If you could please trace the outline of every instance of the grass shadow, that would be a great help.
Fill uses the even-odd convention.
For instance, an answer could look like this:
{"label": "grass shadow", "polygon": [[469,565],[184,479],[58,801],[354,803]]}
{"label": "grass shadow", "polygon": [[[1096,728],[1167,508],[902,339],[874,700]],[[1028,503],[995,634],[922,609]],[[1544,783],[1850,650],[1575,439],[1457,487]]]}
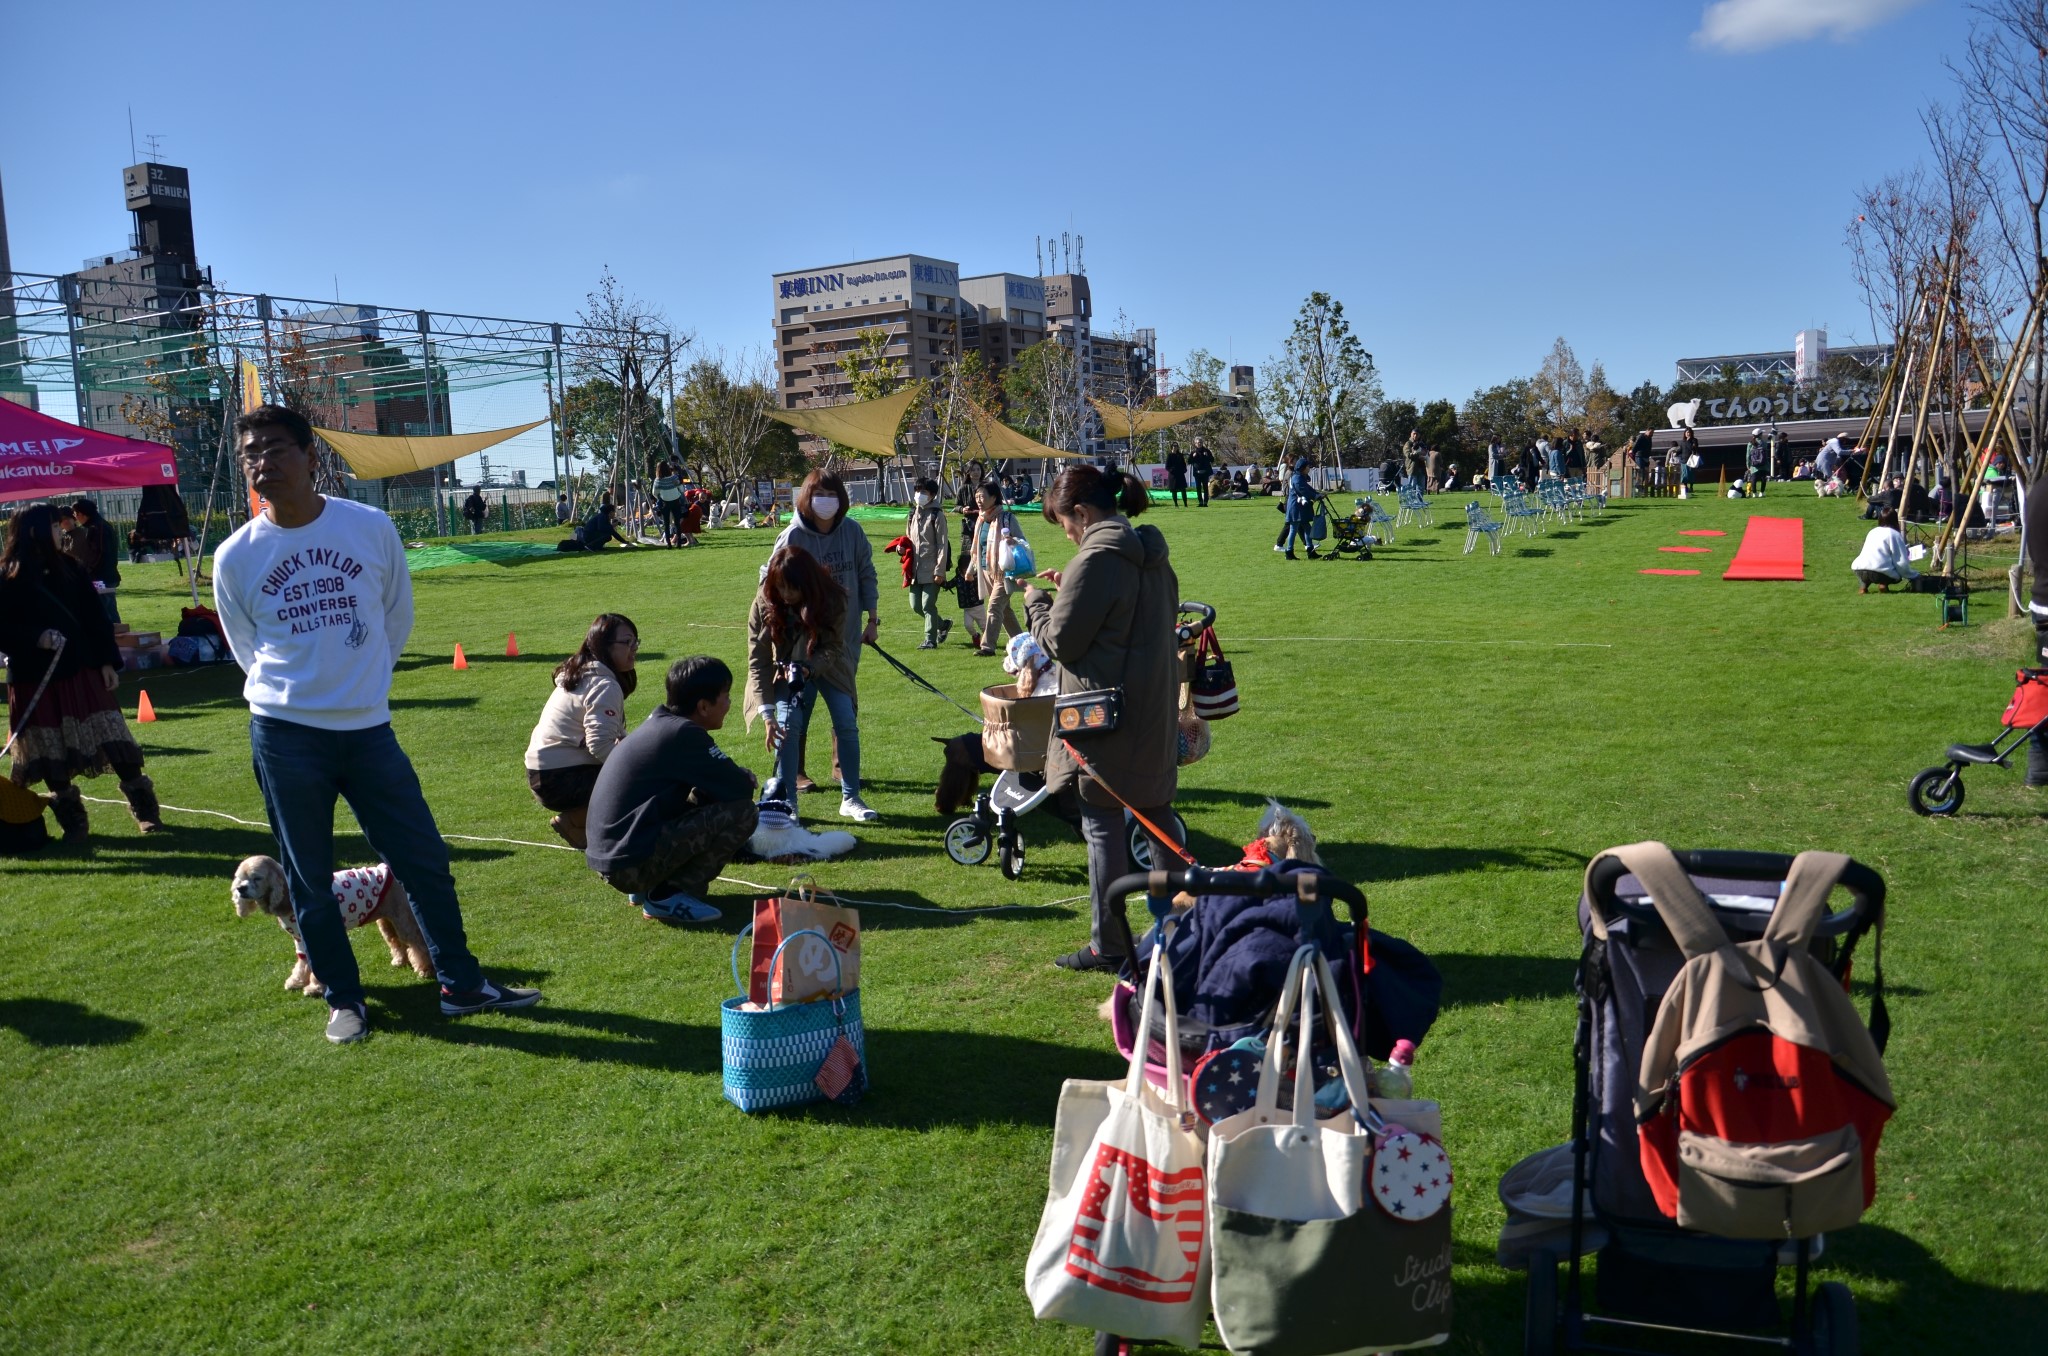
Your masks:
{"label": "grass shadow", "polygon": [[1469,872],[1504,870],[1529,870],[1582,873],[1589,858],[1560,848],[1542,846],[1493,848],[1322,842],[1318,846],[1327,866],[1344,879],[1363,884]]}
{"label": "grass shadow", "polygon": [[95,1012],[73,1001],[35,997],[0,999],[0,1028],[13,1028],[32,1045],[44,1048],[116,1045],[132,1040],[146,1029],[143,1023]]}
{"label": "grass shadow", "polygon": [[425,698],[391,698],[388,703],[390,709],[429,709],[438,708],[449,709],[476,706],[480,701],[479,697],[468,695]]}
{"label": "grass shadow", "polygon": [[1544,558],[1554,556],[1555,552],[1551,548],[1521,547],[1512,552],[1518,558]]}
{"label": "grass shadow", "polygon": [[[772,1114],[799,1118],[818,1117],[849,1126],[913,1129],[950,1125],[969,1127],[994,1124],[1051,1127],[1062,1084],[1069,1078],[1112,1079],[1126,1066],[1113,1049],[1105,1024],[1099,1051],[993,1033],[919,1030],[870,1030],[864,1037],[872,1088],[857,1108],[820,1104]],[[374,1030],[456,1045],[506,1049],[544,1059],[564,1059],[675,1074],[709,1076],[722,1073],[721,1034],[718,1024],[676,1022],[634,1014],[541,1005],[512,1014],[455,1021],[440,1016],[436,991],[428,984],[369,986]]]}
{"label": "grass shadow", "polygon": [[1573,983],[1578,964],[1576,958],[1452,953],[1432,953],[1430,957],[1444,977],[1444,1001],[1447,1006],[1486,1006],[1512,1000],[1569,997],[1573,991]]}

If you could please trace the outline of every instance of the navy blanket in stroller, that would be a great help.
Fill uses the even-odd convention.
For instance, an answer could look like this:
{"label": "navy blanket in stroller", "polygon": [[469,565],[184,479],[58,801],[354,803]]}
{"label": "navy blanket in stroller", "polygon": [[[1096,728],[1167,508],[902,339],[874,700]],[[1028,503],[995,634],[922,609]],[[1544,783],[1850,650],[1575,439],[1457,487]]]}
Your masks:
{"label": "navy blanket in stroller", "polygon": [[[1356,923],[1345,927],[1325,908],[1304,924],[1295,898],[1204,895],[1180,917],[1169,937],[1167,953],[1185,1029],[1204,1033],[1205,1049],[1223,1048],[1246,1036],[1265,1034],[1294,953],[1303,944],[1314,942],[1329,960],[1347,1010],[1345,1015],[1364,1052],[1383,1061],[1399,1039],[1421,1044],[1439,1011],[1443,979],[1432,962],[1409,942],[1367,928],[1371,968],[1361,1004]],[[1283,875],[1320,868],[1289,860],[1274,868]],[[1149,931],[1139,945],[1138,955],[1149,954],[1155,936]]]}

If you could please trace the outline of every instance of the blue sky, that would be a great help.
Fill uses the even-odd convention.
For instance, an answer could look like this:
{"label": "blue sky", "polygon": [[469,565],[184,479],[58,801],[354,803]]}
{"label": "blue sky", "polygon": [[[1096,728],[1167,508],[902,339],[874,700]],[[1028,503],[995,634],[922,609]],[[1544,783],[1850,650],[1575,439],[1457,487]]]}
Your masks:
{"label": "blue sky", "polygon": [[[1969,18],[1960,0],[1467,0],[1448,4],[900,5],[415,4],[10,6],[8,107],[0,147],[15,268],[58,273],[125,238],[118,172],[129,160],[128,104],[138,133],[160,134],[163,160],[191,168],[200,252],[224,287],[536,319],[570,319],[603,265],[714,349],[766,344],[771,271],[908,251],[955,259],[968,271],[1033,270],[1033,234],[1081,232],[1098,314],[1156,327],[1169,365],[1194,346],[1254,363],[1277,349],[1304,294],[1325,289],[1341,299],[1393,396],[1463,399],[1476,387],[1533,371],[1557,334],[1619,385],[1670,380],[1677,356],[1788,347],[1797,328],[1825,323],[1835,343],[1871,337],[1841,242],[1857,188],[1920,157],[1919,107],[1950,92],[1942,58],[1961,51]],[[458,426],[514,412],[494,407],[457,412]]]}

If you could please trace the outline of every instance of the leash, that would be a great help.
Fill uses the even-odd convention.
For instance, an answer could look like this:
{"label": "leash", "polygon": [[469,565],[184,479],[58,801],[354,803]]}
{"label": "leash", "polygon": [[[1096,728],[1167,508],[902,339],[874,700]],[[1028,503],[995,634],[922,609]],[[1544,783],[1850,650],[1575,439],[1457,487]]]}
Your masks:
{"label": "leash", "polygon": [[973,719],[979,724],[985,723],[981,715],[963,706],[874,642],[870,641],[867,646],[878,654],[898,672],[915,685],[942,699]]}
{"label": "leash", "polygon": [[1165,845],[1187,866],[1196,867],[1201,864],[1172,835],[1161,828],[1117,792],[1091,763],[1066,738],[1060,741],[1082,770],[1099,784],[1149,832],[1155,840]]}
{"label": "leash", "polygon": [[4,758],[11,750],[18,739],[20,730],[24,729],[46,690],[67,643],[66,638],[59,632],[59,642],[52,652],[50,662],[28,703],[21,713],[19,723],[9,736],[4,746],[0,746],[0,758]]}

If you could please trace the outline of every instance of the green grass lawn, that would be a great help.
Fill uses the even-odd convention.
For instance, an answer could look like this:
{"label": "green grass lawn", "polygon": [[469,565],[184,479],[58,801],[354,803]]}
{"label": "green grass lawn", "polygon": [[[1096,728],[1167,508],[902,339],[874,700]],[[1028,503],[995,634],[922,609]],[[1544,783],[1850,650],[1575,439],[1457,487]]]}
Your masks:
{"label": "green grass lawn", "polygon": [[[863,908],[870,1097],[857,1108],[746,1117],[720,1098],[718,1008],[750,892],[720,885],[725,922],[697,932],[650,925],[567,851],[458,839],[452,848],[473,943],[491,974],[546,989],[527,1013],[443,1021],[433,992],[360,937],[375,1038],[341,1051],[320,1039],[325,1005],[282,991],[290,944],[268,919],[235,920],[226,887],[237,859],[272,847],[267,830],[172,810],[168,834],[141,840],[117,806],[94,804],[94,847],[0,866],[0,1351],[1085,1352],[1086,1334],[1033,1321],[1022,1288],[1061,1080],[1119,1070],[1098,1006],[1108,983],[1049,965],[1086,937],[1083,850],[1049,814],[1032,817],[1024,879],[949,863],[931,798],[941,737],[971,728],[965,717],[870,658],[860,690],[869,799],[885,817],[821,883],[852,898],[920,906]],[[1334,869],[1369,891],[1375,924],[1422,946],[1445,972],[1447,1006],[1416,1064],[1418,1094],[1440,1099],[1458,1176],[1455,1349],[1519,1351],[1522,1280],[1493,1266],[1500,1173],[1568,1133],[1577,895],[1585,860],[1616,842],[1850,852],[1890,882],[1891,1072],[1901,1104],[1882,1147],[1879,1202],[1861,1227],[1833,1239],[1822,1273],[1854,1285],[1870,1351],[1975,1351],[2037,1342],[2048,1317],[2048,1098],[2043,1088],[2048,799],[2001,769],[1972,771],[1963,815],[1929,822],[1905,810],[1904,784],[1948,743],[1995,731],[2023,640],[1996,593],[1977,596],[1977,626],[1941,633],[1931,597],[1858,595],[1846,565],[1864,531],[1851,506],[1783,490],[1761,509],[1807,517],[1806,583],[1722,583],[1750,504],[1624,501],[1600,519],[1464,557],[1459,497],[1370,563],[1287,563],[1273,553],[1269,503],[1158,510],[1186,595],[1216,604],[1245,703],[1183,780],[1179,805],[1203,861],[1227,865],[1273,794],[1309,818]],[[444,833],[545,842],[552,836],[524,784],[520,757],[555,663],[601,609],[631,614],[646,640],[635,718],[655,704],[667,660],[698,651],[740,662],[745,612],[768,533],[708,533],[702,548],[449,567],[416,576],[418,622],[395,683],[395,719]],[[164,802],[261,820],[236,670],[141,674],[161,720],[138,728]],[[893,559],[881,555],[886,646],[965,703],[998,673],[961,644],[921,654]],[[138,626],[174,628],[182,593],[168,565],[129,569],[123,612]],[[724,747],[764,773],[767,753],[735,722]],[[1026,525],[1047,566],[1070,554],[1050,524]],[[1681,558],[1654,548],[1693,540],[1713,553]],[[1637,573],[1700,562],[1697,579]],[[338,859],[368,859],[351,834]]]}

